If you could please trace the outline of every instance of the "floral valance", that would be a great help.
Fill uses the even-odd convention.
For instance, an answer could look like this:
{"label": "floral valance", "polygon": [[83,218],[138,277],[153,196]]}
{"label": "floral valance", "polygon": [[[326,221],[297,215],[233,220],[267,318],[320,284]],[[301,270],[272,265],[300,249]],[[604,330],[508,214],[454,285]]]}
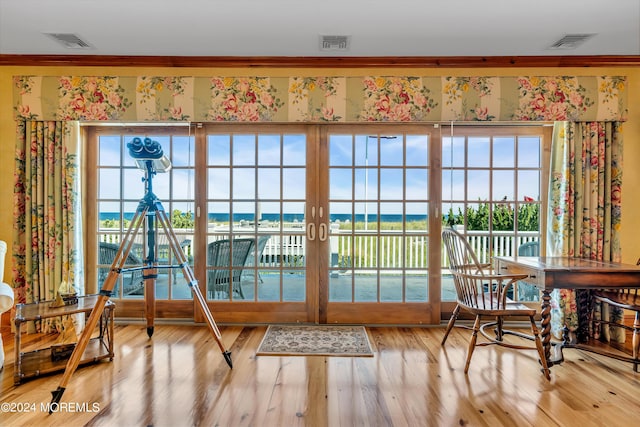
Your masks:
{"label": "floral valance", "polygon": [[391,76],[335,77],[252,77],[48,76],[14,76],[14,104],[16,119],[102,121],[136,121],[307,122],[408,122],[465,121],[625,121],[627,114],[627,82],[624,76],[561,76],[467,77]]}

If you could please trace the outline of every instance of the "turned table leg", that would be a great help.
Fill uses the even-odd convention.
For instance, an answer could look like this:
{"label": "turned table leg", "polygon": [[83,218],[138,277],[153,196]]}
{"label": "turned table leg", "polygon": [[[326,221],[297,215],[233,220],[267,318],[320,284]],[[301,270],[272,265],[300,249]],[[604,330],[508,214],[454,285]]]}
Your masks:
{"label": "turned table leg", "polygon": [[547,361],[549,367],[553,365],[551,358],[551,306],[550,301],[551,299],[549,290],[544,289],[542,293],[541,310],[541,338],[544,350],[545,357]]}

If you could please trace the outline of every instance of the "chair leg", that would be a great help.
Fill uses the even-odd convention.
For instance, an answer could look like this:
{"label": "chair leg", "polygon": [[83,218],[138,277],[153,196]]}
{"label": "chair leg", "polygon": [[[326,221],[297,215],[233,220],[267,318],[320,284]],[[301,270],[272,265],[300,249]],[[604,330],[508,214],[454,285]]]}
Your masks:
{"label": "chair leg", "polygon": [[540,358],[539,360],[542,366],[543,373],[546,379],[550,381],[550,372],[547,361],[545,355],[544,349],[540,335],[533,316],[531,316],[530,319],[532,334],[533,334],[537,350]]}
{"label": "chair leg", "polygon": [[460,306],[458,305],[457,304],[450,318],[444,335],[441,342],[441,345],[444,346],[449,334],[452,329],[459,314],[460,310]]}
{"label": "chair leg", "polygon": [[474,352],[477,340],[477,336],[479,331],[480,325],[480,315],[477,315],[475,320],[471,337],[469,344],[465,366],[464,372],[468,374],[468,371],[473,353]]}
{"label": "chair leg", "polygon": [[496,319],[496,326],[495,330],[496,338],[497,341],[502,341],[504,336],[503,329],[504,321],[502,316],[497,316]]}
{"label": "chair leg", "polygon": [[636,311],[635,316],[633,327],[632,346],[632,354],[635,361],[634,364],[634,371],[638,373],[638,369],[640,362],[639,357],[640,359],[640,312]]}

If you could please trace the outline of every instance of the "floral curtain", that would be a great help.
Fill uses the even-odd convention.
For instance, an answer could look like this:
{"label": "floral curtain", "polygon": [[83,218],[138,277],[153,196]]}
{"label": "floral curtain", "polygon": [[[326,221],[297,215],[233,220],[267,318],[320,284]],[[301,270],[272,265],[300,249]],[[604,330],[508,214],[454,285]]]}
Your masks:
{"label": "floral curtain", "polygon": [[207,77],[185,76],[13,76],[15,117],[24,120],[69,120],[146,122],[169,121],[214,122],[346,122],[521,121],[625,121],[627,114],[628,85],[626,76],[445,76],[389,75],[339,76],[296,75],[282,77],[268,76],[216,76]]}
{"label": "floral curtain", "polygon": [[81,269],[83,265],[79,194],[80,183],[79,152],[80,135],[78,122],[38,121],[27,121],[19,120],[17,124],[14,188],[14,199],[13,284],[16,294],[16,303],[29,303],[53,299],[62,282],[69,284],[81,295],[84,289],[84,275]]}
{"label": "floral curtain", "polygon": [[[620,122],[563,122],[555,124],[552,150],[547,239],[547,256],[572,256],[600,260],[620,262],[621,257],[619,234],[621,217],[622,149],[623,142]],[[590,334],[618,340],[624,339],[624,335],[619,335],[619,327],[601,331],[590,331],[588,323],[589,298],[587,291],[555,290],[552,296],[552,333],[560,339],[564,326],[568,328],[572,339],[583,340]],[[620,320],[622,315],[620,310],[615,309],[610,312],[610,320]],[[578,304],[579,299],[587,304]]]}

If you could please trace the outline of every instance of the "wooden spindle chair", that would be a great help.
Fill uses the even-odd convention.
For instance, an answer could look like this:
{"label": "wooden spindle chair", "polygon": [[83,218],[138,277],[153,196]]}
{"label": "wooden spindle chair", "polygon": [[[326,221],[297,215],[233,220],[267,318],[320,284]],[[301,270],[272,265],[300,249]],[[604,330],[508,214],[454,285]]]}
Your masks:
{"label": "wooden spindle chair", "polygon": [[[514,349],[531,350],[537,350],[544,377],[550,380],[550,374],[539,332],[534,319],[537,311],[522,304],[508,299],[507,293],[517,281],[525,279],[528,275],[500,275],[494,274],[490,264],[481,264],[466,238],[453,229],[446,229],[441,233],[449,261],[449,268],[453,276],[457,297],[457,304],[449,321],[441,345],[444,346],[450,332],[454,326],[461,311],[467,312],[475,316],[464,372],[468,372],[475,346],[498,345]],[[504,317],[520,316],[529,318],[531,327],[532,337],[517,332],[504,329]],[[535,346],[512,343],[504,340],[505,333],[525,338],[533,338]],[[484,329],[488,327],[494,327],[495,337],[490,336]],[[490,317],[496,320],[481,324],[482,317]],[[477,342],[479,332],[487,341]]]}

